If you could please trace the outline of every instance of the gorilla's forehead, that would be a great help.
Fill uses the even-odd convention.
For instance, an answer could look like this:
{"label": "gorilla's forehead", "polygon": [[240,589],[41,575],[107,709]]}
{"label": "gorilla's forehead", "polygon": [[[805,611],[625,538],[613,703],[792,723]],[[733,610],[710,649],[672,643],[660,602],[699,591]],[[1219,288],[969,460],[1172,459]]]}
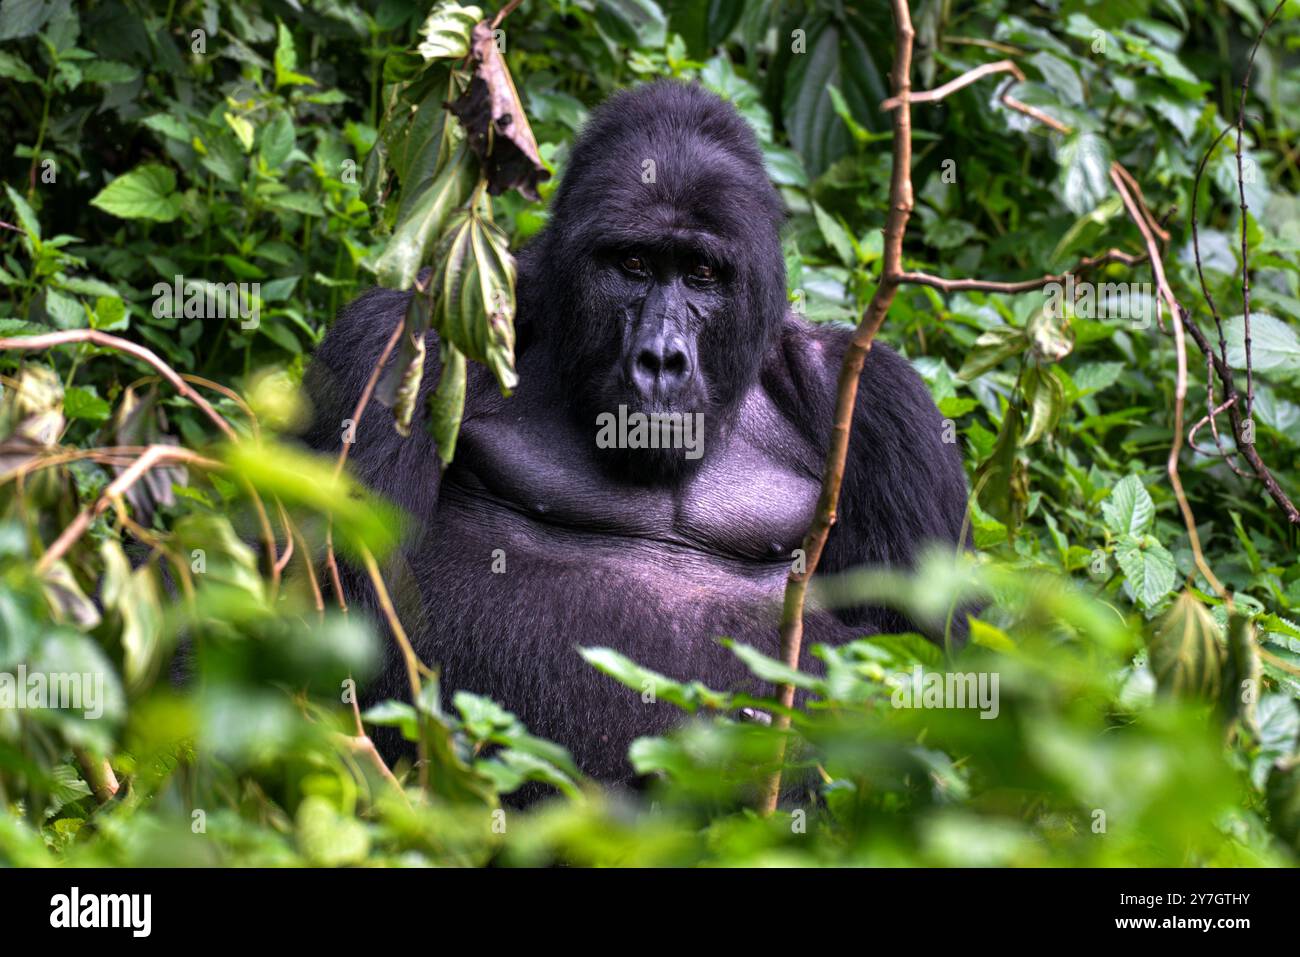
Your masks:
{"label": "gorilla's forehead", "polygon": [[598,245],[613,230],[622,230],[619,240],[671,237],[699,240],[705,236],[738,243],[771,242],[778,233],[783,214],[780,199],[767,176],[754,134],[731,105],[696,87],[660,82],[616,97],[596,113],[577,144],[565,172],[553,212],[566,227],[569,240],[587,246]]}
{"label": "gorilla's forehead", "polygon": [[[780,225],[764,202],[755,202],[755,173],[716,148],[694,158],[665,150],[657,158],[649,147],[639,152],[625,165],[612,160],[584,170],[573,188],[579,198],[570,213],[570,221],[581,225],[569,234],[581,246],[594,249],[602,245],[688,245],[719,254],[725,247],[759,240],[774,241]],[[653,182],[643,182],[640,157],[644,152],[655,165]]]}

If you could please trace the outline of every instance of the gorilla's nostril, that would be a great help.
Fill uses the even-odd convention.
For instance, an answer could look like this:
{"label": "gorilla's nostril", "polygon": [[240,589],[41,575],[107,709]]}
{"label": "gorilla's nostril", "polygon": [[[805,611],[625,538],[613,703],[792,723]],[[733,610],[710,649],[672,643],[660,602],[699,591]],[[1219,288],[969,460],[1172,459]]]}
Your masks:
{"label": "gorilla's nostril", "polygon": [[664,370],[667,375],[676,378],[684,378],[688,370],[689,363],[685,352],[678,350],[669,353],[664,363]]}
{"label": "gorilla's nostril", "polygon": [[661,361],[659,355],[655,352],[649,349],[642,349],[637,357],[637,365],[639,369],[654,375],[659,373],[661,366]]}

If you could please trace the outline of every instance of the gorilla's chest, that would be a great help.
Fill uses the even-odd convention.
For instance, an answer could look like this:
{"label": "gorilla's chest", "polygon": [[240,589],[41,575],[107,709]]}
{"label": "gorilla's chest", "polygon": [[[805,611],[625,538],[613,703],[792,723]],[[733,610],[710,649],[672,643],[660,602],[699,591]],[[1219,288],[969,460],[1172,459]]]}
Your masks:
{"label": "gorilla's chest", "polygon": [[756,392],[721,449],[706,449],[699,467],[679,479],[644,481],[611,475],[600,466],[593,449],[595,429],[585,435],[554,410],[507,402],[497,412],[465,422],[455,463],[444,480],[442,496],[450,508],[464,507],[491,523],[494,510],[510,512],[500,518],[507,527],[522,522],[542,544],[591,536],[637,548],[656,543],[726,562],[784,565],[800,542],[812,519],[818,484],[781,458],[791,448],[780,440],[787,428],[765,398]]}

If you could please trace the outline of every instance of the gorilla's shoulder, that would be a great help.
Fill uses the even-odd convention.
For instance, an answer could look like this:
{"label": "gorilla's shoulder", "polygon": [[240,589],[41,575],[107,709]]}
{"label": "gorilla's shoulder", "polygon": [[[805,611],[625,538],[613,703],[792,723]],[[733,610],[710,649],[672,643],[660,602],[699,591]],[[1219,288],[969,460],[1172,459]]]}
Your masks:
{"label": "gorilla's shoulder", "polygon": [[[397,324],[404,319],[413,290],[401,291],[376,287],[366,291],[342,309],[314,353],[304,376],[303,384],[313,407],[313,423],[304,438],[315,448],[333,448],[337,443],[338,423],[350,416]],[[437,380],[439,351],[436,333],[430,331],[426,338],[425,392]],[[364,416],[366,421],[380,416],[373,401]]]}
{"label": "gorilla's shoulder", "polygon": [[[807,410],[816,421],[829,421],[834,409],[836,388],[843,359],[853,335],[851,328],[835,324],[814,324],[790,312],[783,323],[779,339],[766,358],[763,370],[763,384],[783,407],[794,405]],[[915,422],[939,417],[932,398],[923,380],[908,360],[887,344],[876,339],[865,361],[859,387],[858,409],[869,403],[907,411]]]}

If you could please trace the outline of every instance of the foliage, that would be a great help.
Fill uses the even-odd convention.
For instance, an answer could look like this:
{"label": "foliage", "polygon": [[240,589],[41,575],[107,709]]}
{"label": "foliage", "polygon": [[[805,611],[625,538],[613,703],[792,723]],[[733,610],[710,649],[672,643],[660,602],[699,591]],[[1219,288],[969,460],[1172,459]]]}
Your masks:
{"label": "foliage", "polygon": [[[904,287],[881,334],[921,370],[968,459],[977,560],[931,559],[914,579],[854,572],[823,586],[825,602],[875,598],[939,621],[967,598],[981,601],[969,646],[950,655],[910,634],[818,649],[825,675],[797,674],[741,645],[731,649],[766,680],[794,680],[810,701],[793,713],[792,793],[772,818],[748,810],[774,758],[774,729],[732,715],[779,705],[651,675],[605,648],[585,652],[592,666],[684,710],[681,730],[634,745],[631,760],[655,782],[643,798],[605,792],[493,702],[423,679],[418,698],[380,703],[360,719],[422,741],[429,787],[403,762],[395,787],[357,737],[352,692],[380,659],[374,628],[317,601],[326,538],[346,555],[385,557],[399,520],[324,463],[293,450],[303,364],[339,307],[371,283],[421,288],[406,329],[437,328],[447,342],[436,422],[451,457],[466,360],[489,363],[504,390],[513,384],[513,263],[509,254],[536,233],[581,121],[608,92],[660,75],[698,80],[733,102],[754,128],[791,215],[784,238],[792,306],[816,322],[856,322],[878,279],[889,172],[888,70],[893,54],[888,6],[800,0],[527,0],[503,22],[504,56],[535,139],[540,203],[498,188],[462,122],[445,110],[477,77],[470,28],[493,11],[420,0],[0,2],[0,121],[12,134],[0,164],[0,337],[95,330],[147,347],[208,399],[233,436],[138,357],[92,341],[0,355],[0,673],[99,675],[98,718],[77,709],[0,707],[0,861],[24,864],[699,864],[1292,864],[1300,850],[1300,567],[1297,532],[1252,475],[1228,467],[1207,424],[1179,462],[1206,561],[1234,598],[1231,611],[1200,573],[1167,474],[1177,360],[1146,266],[1112,262],[1078,276],[1103,292],[1053,310],[1046,290],[1014,295]],[[917,90],[1006,55],[1026,73],[1013,95],[1073,129],[1057,134],[1004,105],[998,75],[913,110],[916,200],[905,265],[945,277],[1020,280],[1061,272],[1108,249],[1144,250],[1106,175],[1112,158],[1130,168],[1171,235],[1164,260],[1173,288],[1217,345],[1189,240],[1197,164],[1235,114],[1251,45],[1270,11],[1251,0],[1064,1],[1053,8],[927,0],[915,4]],[[1300,168],[1289,140],[1300,124],[1294,4],[1284,9],[1256,54],[1241,153],[1249,261],[1255,446],[1293,502],[1300,496]],[[1242,392],[1246,361],[1237,160],[1231,133],[1210,152],[1197,203],[1202,262]],[[927,691],[952,674],[998,676],[997,713],[925,707]],[[380,396],[407,425],[426,359],[408,334]],[[146,446],[184,450],[120,494],[105,496]],[[1202,362],[1191,361],[1188,421],[1215,404]],[[501,802],[527,784],[555,798],[524,812]],[[63,553],[50,550],[83,508],[86,532]],[[123,788],[101,805],[105,760]]]}

